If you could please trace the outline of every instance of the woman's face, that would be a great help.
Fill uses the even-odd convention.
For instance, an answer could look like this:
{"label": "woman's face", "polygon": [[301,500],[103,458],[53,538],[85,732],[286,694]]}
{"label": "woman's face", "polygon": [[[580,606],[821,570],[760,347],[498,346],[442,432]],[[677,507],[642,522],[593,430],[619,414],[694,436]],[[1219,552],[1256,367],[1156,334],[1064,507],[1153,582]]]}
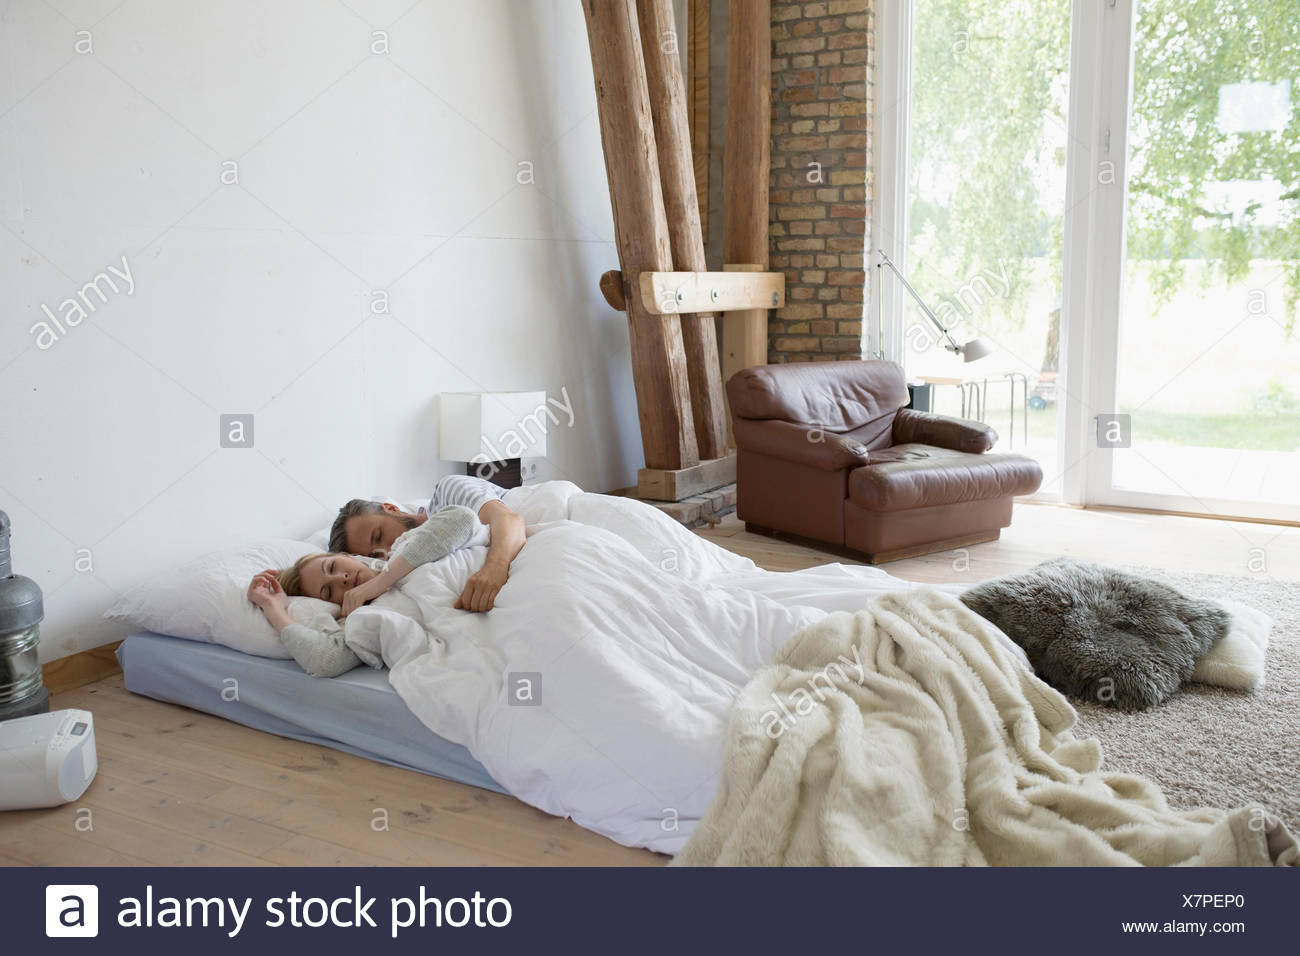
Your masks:
{"label": "woman's face", "polygon": [[316,597],[335,604],[342,604],[343,595],[354,587],[373,578],[377,573],[350,555],[327,554],[308,562],[301,570],[300,577],[302,595],[310,597]]}

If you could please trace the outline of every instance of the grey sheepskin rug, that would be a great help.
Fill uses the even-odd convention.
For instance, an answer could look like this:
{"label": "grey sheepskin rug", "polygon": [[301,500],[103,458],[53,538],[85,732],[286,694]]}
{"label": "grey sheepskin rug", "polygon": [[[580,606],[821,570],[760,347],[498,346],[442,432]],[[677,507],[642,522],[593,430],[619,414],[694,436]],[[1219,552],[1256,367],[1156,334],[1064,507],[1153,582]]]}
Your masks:
{"label": "grey sheepskin rug", "polygon": [[1070,696],[1126,711],[1144,710],[1164,701],[1188,679],[1207,650],[1228,632],[1232,618],[1226,609],[1212,601],[1189,598],[1168,585],[1111,568],[1068,558],[1057,558],[1022,573],[985,582],[959,595],[962,602],[999,628],[1022,647],[1039,677]]}

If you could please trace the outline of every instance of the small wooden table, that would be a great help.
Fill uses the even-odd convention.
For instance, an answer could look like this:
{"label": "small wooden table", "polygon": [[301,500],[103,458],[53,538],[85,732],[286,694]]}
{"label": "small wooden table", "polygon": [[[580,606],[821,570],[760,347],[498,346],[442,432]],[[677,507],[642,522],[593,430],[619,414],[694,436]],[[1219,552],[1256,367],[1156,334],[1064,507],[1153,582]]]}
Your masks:
{"label": "small wooden table", "polygon": [[1021,388],[1024,441],[1028,440],[1028,405],[1029,393],[1028,376],[1022,371],[1010,370],[993,377],[985,376],[980,379],[970,379],[959,377],[921,375],[916,378],[923,383],[938,385],[950,385],[961,389],[961,417],[985,421],[985,407],[987,389],[991,380],[994,384],[1005,381],[1011,388],[1009,415],[1008,445],[1014,444],[1015,409],[1017,383]]}
{"label": "small wooden table", "polygon": [[[971,418],[982,421],[984,412],[984,389],[987,379],[982,381],[957,377],[933,376],[922,375],[917,377],[921,382],[936,385],[950,385],[961,389],[961,418]],[[968,406],[970,410],[968,415]]]}

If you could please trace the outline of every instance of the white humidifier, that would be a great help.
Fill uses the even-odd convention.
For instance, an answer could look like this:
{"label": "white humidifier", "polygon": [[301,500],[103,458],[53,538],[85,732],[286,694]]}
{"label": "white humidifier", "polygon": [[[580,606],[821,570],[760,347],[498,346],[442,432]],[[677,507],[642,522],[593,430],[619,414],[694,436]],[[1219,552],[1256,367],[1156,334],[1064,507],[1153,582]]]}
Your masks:
{"label": "white humidifier", "polygon": [[58,806],[77,799],[86,791],[98,768],[91,712],[78,709],[65,709],[0,722],[0,811]]}

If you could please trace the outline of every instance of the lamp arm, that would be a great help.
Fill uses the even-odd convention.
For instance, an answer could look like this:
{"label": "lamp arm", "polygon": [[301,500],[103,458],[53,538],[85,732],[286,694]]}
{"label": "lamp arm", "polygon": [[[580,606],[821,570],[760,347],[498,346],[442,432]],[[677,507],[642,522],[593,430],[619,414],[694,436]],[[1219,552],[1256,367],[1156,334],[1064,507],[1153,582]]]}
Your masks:
{"label": "lamp arm", "polygon": [[889,266],[896,275],[924,313],[948,341],[950,350],[954,352],[960,352],[960,347],[952,337],[949,331],[938,319],[884,251],[877,249],[884,264]]}

